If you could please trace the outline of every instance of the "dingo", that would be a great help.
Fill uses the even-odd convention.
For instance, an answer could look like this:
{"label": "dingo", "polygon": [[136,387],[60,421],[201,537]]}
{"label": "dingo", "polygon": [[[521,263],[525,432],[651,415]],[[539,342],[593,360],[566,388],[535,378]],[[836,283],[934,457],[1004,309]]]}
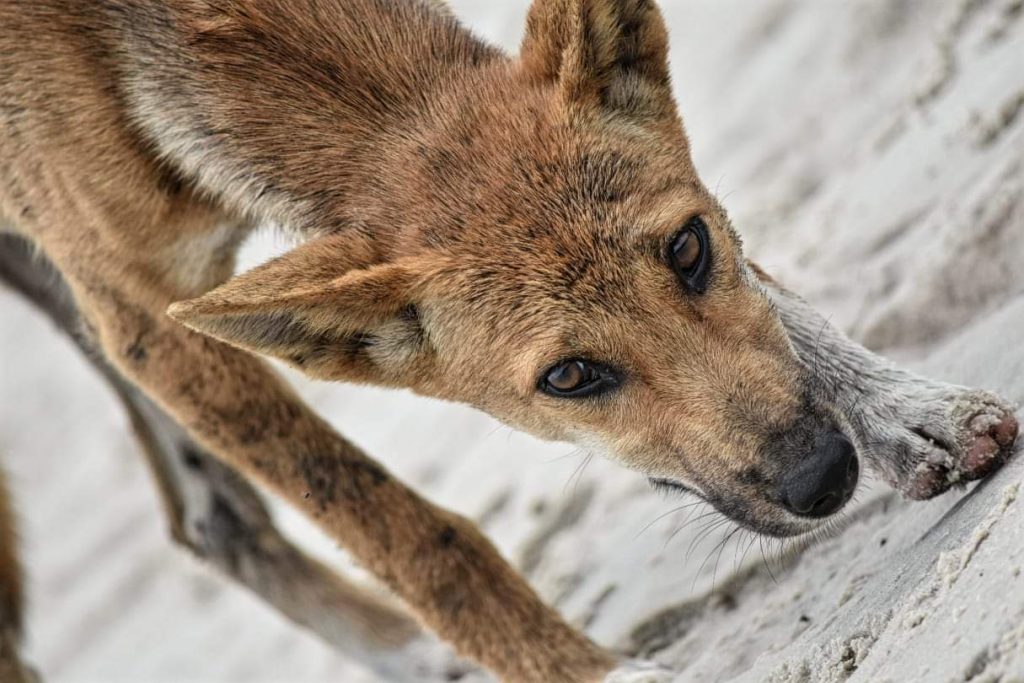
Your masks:
{"label": "dingo", "polygon": [[[627,668],[548,609],[469,521],[429,504],[327,426],[255,354],[275,357],[316,378],[399,387],[470,404],[536,436],[573,442],[617,460],[663,486],[691,490],[752,531],[781,536],[812,531],[851,499],[862,461],[912,498],[931,498],[958,482],[984,477],[1006,459],[1018,430],[1011,409],[993,395],[918,378],[891,366],[845,338],[745,259],[725,211],[697,176],[670,88],[665,25],[650,0],[535,0],[520,54],[513,58],[476,38],[435,2],[416,0],[0,0],[0,222],[19,238],[5,238],[8,278],[26,289],[34,271],[21,243],[32,242],[61,273],[88,346],[98,349],[150,450],[170,444],[193,471],[225,462],[306,512],[406,603],[422,623],[504,680],[537,682],[625,680]],[[375,647],[399,652],[422,636],[371,598],[341,592],[333,607],[369,659]],[[252,271],[232,278],[235,249],[254,226],[271,220],[307,238],[301,247]],[[8,536],[0,562],[9,678],[28,676],[15,657],[19,610],[16,560]],[[181,534],[203,533],[208,552],[236,537],[237,511],[186,530],[179,510],[173,527]],[[176,442],[154,438],[145,401],[184,428]],[[311,597],[290,615],[302,622],[324,602]],[[263,571],[231,557],[238,574]]]}

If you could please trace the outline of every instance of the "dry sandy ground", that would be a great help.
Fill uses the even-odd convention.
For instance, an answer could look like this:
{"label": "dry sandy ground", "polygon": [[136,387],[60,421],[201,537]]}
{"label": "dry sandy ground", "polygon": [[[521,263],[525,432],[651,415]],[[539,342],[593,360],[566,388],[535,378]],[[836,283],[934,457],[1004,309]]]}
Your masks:
{"label": "dry sandy ground", "polygon": [[[724,199],[752,254],[856,338],[938,378],[999,390],[1016,401],[1024,400],[1024,13],[1021,0],[708,0],[664,3],[672,31],[676,89],[705,179]],[[549,600],[603,643],[631,646],[681,671],[678,681],[1024,681],[1024,457],[966,495],[956,492],[926,504],[910,504],[879,488],[864,489],[841,534],[808,548],[761,545],[696,509],[671,510],[685,503],[656,496],[635,476],[556,444],[543,444],[514,433],[467,409],[388,392],[302,383],[307,397],[342,429],[438,501],[476,517]],[[49,680],[64,682],[362,682],[374,680],[169,545],[148,480],[112,396],[64,341],[19,300],[0,290],[0,449],[19,498],[32,585],[31,652]],[[517,42],[526,3],[459,1],[455,6],[481,33],[512,48]],[[331,561],[344,563],[342,555],[286,510],[282,522]],[[282,245],[253,244],[247,258],[254,263]]]}

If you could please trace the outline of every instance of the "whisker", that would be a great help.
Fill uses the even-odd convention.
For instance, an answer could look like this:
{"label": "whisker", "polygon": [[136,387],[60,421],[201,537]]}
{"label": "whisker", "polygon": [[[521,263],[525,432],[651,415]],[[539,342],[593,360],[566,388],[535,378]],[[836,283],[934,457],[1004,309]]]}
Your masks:
{"label": "whisker", "polygon": [[666,540],[665,547],[667,547],[668,543],[677,535],[685,529],[701,520],[712,516],[716,514],[716,511],[713,510],[709,511],[703,512],[691,520],[688,519],[681,525],[672,531]]}
{"label": "whisker", "polygon": [[575,497],[578,491],[578,487],[586,468],[590,463],[593,460],[594,454],[593,452],[588,452],[574,470],[563,488],[563,495],[565,493],[571,483],[573,483],[573,487],[572,496]]}
{"label": "whisker", "polygon": [[707,522],[691,541],[684,558],[684,563],[689,563],[689,559],[693,550],[694,550],[709,536],[717,529],[723,525],[729,522],[728,518],[723,518]]}
{"label": "whisker", "polygon": [[711,591],[714,592],[717,578],[717,570],[723,553],[729,542],[741,528],[737,526],[731,531],[730,531],[716,547],[718,552],[713,569],[713,573]]}
{"label": "whisker", "polygon": [[821,338],[825,330],[829,323],[830,317],[824,320],[820,330],[816,337],[813,357],[812,366],[812,373],[815,378],[819,378],[818,367],[818,354],[820,346]]}
{"label": "whisker", "polygon": [[547,464],[558,462],[574,457],[586,454],[587,452],[582,448],[576,447],[578,448],[573,448],[561,455],[551,457],[544,461]]}
{"label": "whisker", "polygon": [[[734,562],[733,571],[735,572],[739,570],[743,558],[740,555],[740,548],[742,547],[745,536],[750,534],[749,530],[742,527],[738,527],[742,532],[743,535],[741,535],[736,544],[734,550]],[[745,558],[745,551],[744,556]]]}
{"label": "whisker", "polygon": [[766,569],[773,582],[777,584],[778,582],[771,568],[765,553],[764,544],[764,537],[762,536],[758,538],[758,543],[760,547],[763,562]]}
{"label": "whisker", "polygon": [[489,438],[498,432],[499,430],[507,428],[507,425],[502,424],[498,424],[485,435],[485,438]]}
{"label": "whisker", "polygon": [[634,539],[638,538],[652,526],[659,521],[670,515],[695,506],[705,501],[703,501],[698,499],[676,507],[660,515],[642,528],[634,537]]}
{"label": "whisker", "polygon": [[[689,519],[692,515],[692,508],[683,523],[670,534],[666,540],[663,549],[666,548],[675,536],[689,526],[709,516],[718,514],[716,510],[712,510],[702,513],[693,519]],[[699,501],[706,506],[706,501]]]}
{"label": "whisker", "polygon": [[750,540],[745,549],[740,559],[740,563],[741,565],[745,562],[745,558],[751,549],[758,538],[758,534],[750,531]]}

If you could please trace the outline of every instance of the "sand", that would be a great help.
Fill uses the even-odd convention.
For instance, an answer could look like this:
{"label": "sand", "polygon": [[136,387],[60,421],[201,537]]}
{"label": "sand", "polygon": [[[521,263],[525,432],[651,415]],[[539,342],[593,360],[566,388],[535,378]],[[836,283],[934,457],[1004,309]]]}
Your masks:
{"label": "sand", "polygon": [[[1019,0],[844,2],[837,0],[707,0],[664,3],[672,33],[674,78],[699,170],[728,208],[751,254],[858,340],[927,374],[1024,398],[1024,3]],[[639,477],[562,445],[536,442],[468,409],[392,392],[298,382],[302,393],[337,426],[437,501],[476,518],[551,602],[602,643],[631,648],[679,670],[678,681],[1024,682],[1024,457],[981,485],[925,503],[910,503],[880,486],[867,485],[833,537],[811,544],[760,542],[697,505],[653,494]],[[0,451],[19,501],[31,578],[30,653],[51,682],[369,682],[376,680],[170,545],[150,483],[112,394],[42,317],[0,289]],[[483,3],[460,0],[455,8],[484,35],[514,49],[527,3],[522,0]],[[345,566],[344,555],[292,512],[281,509],[281,523],[327,560]],[[285,247],[266,237],[246,247],[249,265]]]}

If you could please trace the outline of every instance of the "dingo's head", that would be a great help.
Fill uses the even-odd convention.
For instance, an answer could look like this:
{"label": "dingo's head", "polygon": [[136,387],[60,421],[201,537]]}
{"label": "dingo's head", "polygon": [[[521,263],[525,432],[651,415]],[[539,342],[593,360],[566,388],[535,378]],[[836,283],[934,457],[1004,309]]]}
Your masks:
{"label": "dingo's head", "polygon": [[667,486],[692,489],[733,519],[757,531],[781,536],[805,531],[846,503],[858,478],[855,450],[815,391],[810,369],[800,362],[722,207],[697,177],[670,90],[665,26],[654,3],[642,0],[536,0],[519,59],[465,68],[384,151],[365,197],[354,197],[361,224],[347,233],[319,238],[172,312],[190,326],[234,344],[280,358],[316,377],[407,387],[428,395],[466,402],[530,433],[593,448]]}

